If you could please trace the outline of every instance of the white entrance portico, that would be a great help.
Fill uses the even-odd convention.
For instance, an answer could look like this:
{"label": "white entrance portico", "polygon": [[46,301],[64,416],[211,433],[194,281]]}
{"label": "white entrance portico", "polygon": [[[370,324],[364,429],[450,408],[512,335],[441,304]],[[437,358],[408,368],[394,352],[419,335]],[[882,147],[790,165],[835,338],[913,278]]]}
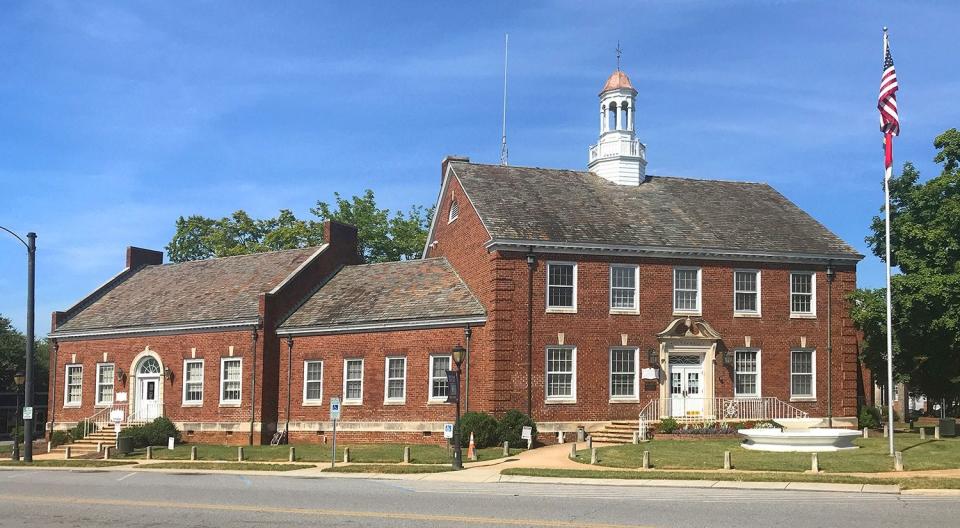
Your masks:
{"label": "white entrance portico", "polygon": [[135,422],[149,422],[163,415],[163,386],[164,372],[159,357],[147,346],[134,360],[129,371],[133,373],[130,385],[132,394],[129,405],[130,421]]}
{"label": "white entrance portico", "polygon": [[659,362],[664,373],[660,387],[660,417],[670,417],[678,419],[705,419],[715,416],[714,410],[715,390],[715,360],[717,356],[717,346],[721,339],[720,335],[702,320],[694,321],[689,318],[679,318],[671,322],[666,329],[658,334],[660,345]]}

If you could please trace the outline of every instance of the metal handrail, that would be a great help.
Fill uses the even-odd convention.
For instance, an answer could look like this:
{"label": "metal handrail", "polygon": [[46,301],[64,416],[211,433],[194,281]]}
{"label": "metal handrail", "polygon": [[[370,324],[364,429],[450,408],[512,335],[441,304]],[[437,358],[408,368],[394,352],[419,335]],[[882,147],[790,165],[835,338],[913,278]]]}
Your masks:
{"label": "metal handrail", "polygon": [[670,417],[678,421],[691,421],[714,420],[718,421],[771,420],[794,418],[808,418],[808,413],[775,397],[757,397],[737,398],[725,397],[707,398],[685,397],[680,400],[683,406],[682,412],[674,412],[675,398],[667,398],[661,417],[660,400],[656,399],[649,401],[640,412],[640,423],[658,421],[664,417]]}

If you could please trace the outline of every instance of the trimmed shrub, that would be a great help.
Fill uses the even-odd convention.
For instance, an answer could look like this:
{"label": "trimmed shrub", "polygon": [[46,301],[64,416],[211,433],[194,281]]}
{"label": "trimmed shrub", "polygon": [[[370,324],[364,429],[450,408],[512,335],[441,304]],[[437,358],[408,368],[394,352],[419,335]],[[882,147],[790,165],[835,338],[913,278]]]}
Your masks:
{"label": "trimmed shrub", "polygon": [[96,426],[93,422],[89,422],[85,420],[79,422],[72,428],[68,432],[69,436],[72,441],[76,441],[84,438],[85,423],[86,425],[86,430],[88,434],[91,433],[96,432]]}
{"label": "trimmed shrub", "polygon": [[70,443],[70,437],[67,431],[58,430],[53,432],[50,439],[52,446],[54,447],[65,444]]}
{"label": "trimmed shrub", "polygon": [[658,432],[662,433],[667,434],[673,433],[678,427],[678,423],[675,419],[671,418],[665,418],[660,421],[658,428]]}
{"label": "trimmed shrub", "polygon": [[477,412],[468,412],[461,416],[460,424],[461,432],[461,441],[464,446],[468,445],[471,432],[473,433],[476,447],[481,448],[489,447],[497,445],[498,441],[498,423],[496,419],[487,413]]}
{"label": "trimmed shrub", "polygon": [[881,411],[877,407],[863,406],[860,411],[859,417],[858,418],[859,428],[869,428],[873,429],[879,427],[882,419],[881,416]]}
{"label": "trimmed shrub", "polygon": [[148,446],[163,446],[167,444],[167,439],[172,436],[176,444],[181,443],[181,433],[169,419],[165,417],[159,417],[152,422],[138,426],[132,426],[127,428],[122,431],[121,436],[130,437],[135,448],[142,448]]}
{"label": "trimmed shrub", "polygon": [[510,410],[500,419],[497,428],[497,432],[498,444],[507,441],[510,445],[520,447],[523,443],[521,436],[523,427],[528,426],[532,428],[532,438],[536,440],[537,430],[535,422],[528,416],[517,410]]}

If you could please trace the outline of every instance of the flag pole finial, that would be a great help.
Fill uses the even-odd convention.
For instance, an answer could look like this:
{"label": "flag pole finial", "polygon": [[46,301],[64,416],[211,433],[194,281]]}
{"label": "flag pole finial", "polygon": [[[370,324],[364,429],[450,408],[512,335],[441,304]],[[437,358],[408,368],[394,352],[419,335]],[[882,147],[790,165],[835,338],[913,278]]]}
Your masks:
{"label": "flag pole finial", "polygon": [[888,27],[886,26],[885,27],[884,25],[883,30],[885,34],[888,30]]}

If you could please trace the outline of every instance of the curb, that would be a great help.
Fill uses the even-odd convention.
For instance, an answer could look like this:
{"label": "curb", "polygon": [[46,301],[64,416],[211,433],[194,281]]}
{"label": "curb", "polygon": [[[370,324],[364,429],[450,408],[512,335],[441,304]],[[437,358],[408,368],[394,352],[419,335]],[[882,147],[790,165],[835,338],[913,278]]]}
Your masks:
{"label": "curb", "polygon": [[[499,482],[571,485],[585,485],[635,487],[713,488],[722,489],[738,489],[835,492],[878,494],[898,494],[902,493],[898,485],[816,483],[802,482],[761,482],[739,481],[683,480],[648,479],[617,479],[537,477],[513,475],[501,475]],[[943,490],[947,491],[957,491],[960,497],[960,490]]]}

